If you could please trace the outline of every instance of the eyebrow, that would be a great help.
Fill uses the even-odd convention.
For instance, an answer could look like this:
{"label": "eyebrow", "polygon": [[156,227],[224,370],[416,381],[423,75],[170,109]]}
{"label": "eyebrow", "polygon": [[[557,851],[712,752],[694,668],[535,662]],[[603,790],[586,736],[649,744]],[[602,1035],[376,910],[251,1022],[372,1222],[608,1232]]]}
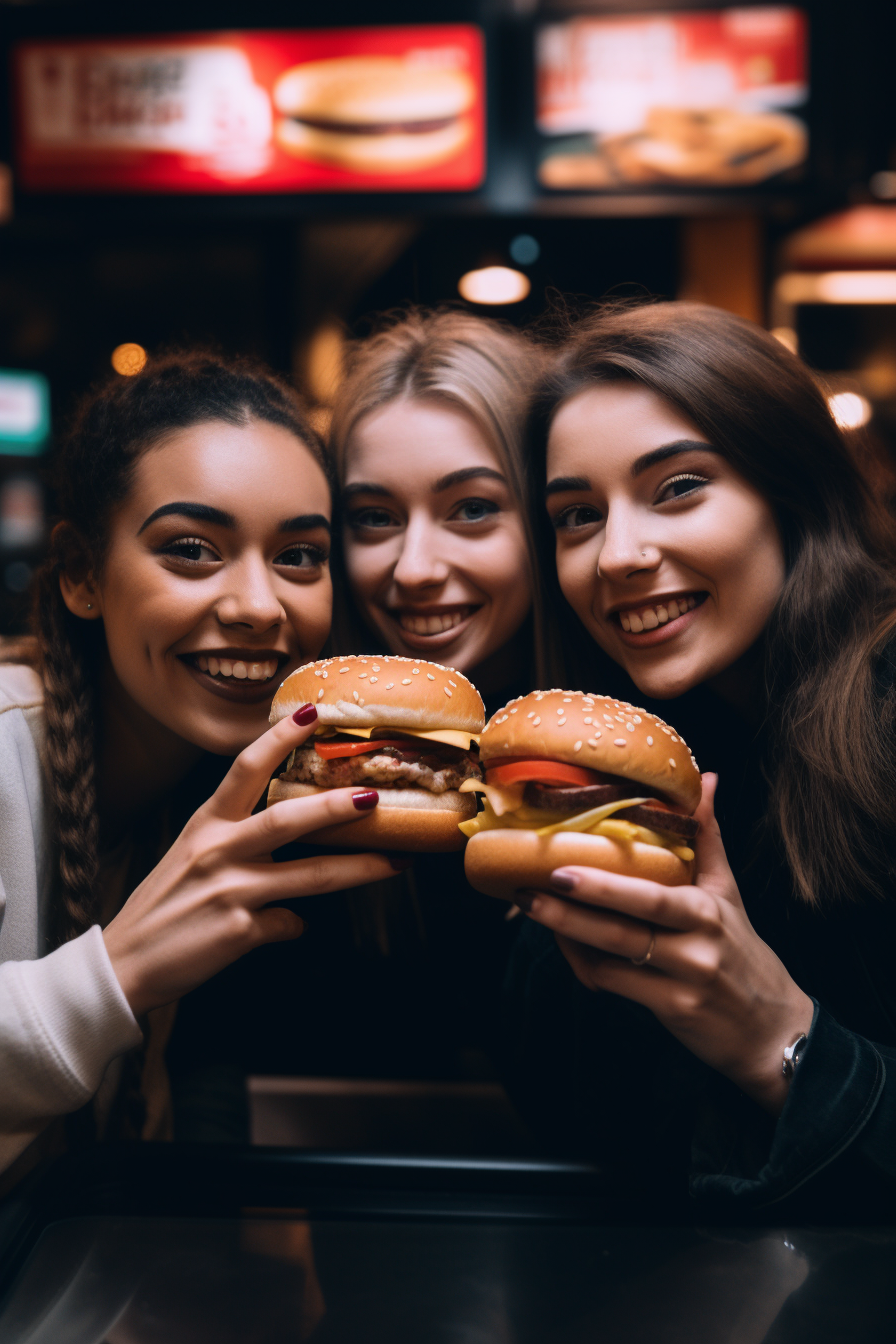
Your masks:
{"label": "eyebrow", "polygon": [[[506,477],[499,471],[483,466],[473,466],[451,472],[437,479],[431,486],[432,493],[441,493],[457,485],[476,478],[488,478],[496,480],[502,484],[507,485]],[[383,485],[371,482],[359,482],[344,486],[342,494],[345,501],[362,494],[382,495],[393,498],[395,493]]]}
{"label": "eyebrow", "polygon": [[[139,535],[154,522],[163,517],[175,515],[233,530],[237,528],[237,521],[234,515],[209,505],[193,502],[179,501],[161,506],[148,516],[139,529],[137,535]],[[277,526],[280,532],[294,532],[322,528],[329,533],[331,529],[329,521],[321,514],[306,514],[284,520]]]}
{"label": "eyebrow", "polygon": [[[706,441],[686,440],[679,440],[659,447],[637,458],[630,468],[631,477],[636,477],[656,464],[687,451],[696,450],[713,453],[717,453],[718,449]],[[593,489],[591,479],[583,476],[556,477],[547,484],[545,492],[546,496],[570,491],[583,492]]]}

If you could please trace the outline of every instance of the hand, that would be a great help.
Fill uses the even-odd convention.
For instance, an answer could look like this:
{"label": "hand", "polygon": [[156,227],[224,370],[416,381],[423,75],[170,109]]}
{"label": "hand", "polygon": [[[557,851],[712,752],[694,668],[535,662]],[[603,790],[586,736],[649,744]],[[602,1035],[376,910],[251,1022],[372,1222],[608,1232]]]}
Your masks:
{"label": "hand", "polygon": [[103,934],[113,968],[135,1016],[177,999],[256,946],[298,937],[304,926],[301,918],[285,907],[266,908],[271,902],[344,889],[394,876],[395,868],[386,855],[363,853],[273,863],[271,851],[324,826],[360,819],[378,802],[375,790],[344,788],[282,802],[255,816],[251,814],[276,767],[311,734],[318,715],[311,705],[296,713],[305,717],[304,725],[288,716],[240,753],[214,795],[195,813],[164,858],[133,893]]}
{"label": "hand", "polygon": [[[789,1084],[782,1074],[783,1050],[802,1032],[809,1033],[813,1015],[812,1001],[793,981],[783,964],[751,927],[726,856],[712,804],[718,777],[705,774],[703,796],[696,815],[701,827],[696,844],[697,877],[693,886],[671,887],[586,867],[561,868],[552,875],[554,887],[564,898],[540,893],[518,899],[530,918],[555,931],[558,945],[581,983],[594,990],[607,990],[645,1005],[676,1038],[703,1060],[727,1076],[773,1115],[781,1112]],[[634,966],[630,958],[642,958],[652,946],[649,965]]]}

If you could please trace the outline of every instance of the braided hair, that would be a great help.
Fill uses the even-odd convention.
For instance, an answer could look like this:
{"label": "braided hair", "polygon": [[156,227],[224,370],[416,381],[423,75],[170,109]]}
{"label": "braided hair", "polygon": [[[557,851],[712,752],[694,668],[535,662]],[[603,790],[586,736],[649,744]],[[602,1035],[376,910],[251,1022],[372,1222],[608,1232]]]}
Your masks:
{"label": "braided hair", "polygon": [[79,619],[67,609],[59,587],[62,572],[78,577],[101,574],[115,508],[127,497],[138,458],[173,431],[213,420],[242,427],[258,419],[287,429],[305,444],[330,479],[318,437],[309,424],[297,393],[262,365],[201,350],[168,353],[149,361],[139,375],[114,378],[89,394],[79,408],[57,456],[52,477],[59,520],[52,532],[48,555],[36,575],[33,618],[45,695],[48,783],[54,815],[58,870],[51,934],[53,946],[80,935],[96,921],[99,822],[97,810],[96,751],[99,726],[96,699],[106,642],[101,623]]}

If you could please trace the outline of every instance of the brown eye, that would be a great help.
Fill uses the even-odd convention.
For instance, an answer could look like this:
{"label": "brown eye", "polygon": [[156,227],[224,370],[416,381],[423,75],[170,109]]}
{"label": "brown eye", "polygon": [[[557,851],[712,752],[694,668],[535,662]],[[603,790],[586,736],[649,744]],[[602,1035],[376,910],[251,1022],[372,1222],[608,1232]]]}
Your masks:
{"label": "brown eye", "polygon": [[160,553],[175,559],[191,564],[213,563],[221,560],[217,554],[207,543],[197,538],[181,538],[164,546]]}
{"label": "brown eye", "polygon": [[328,556],[321,548],[309,545],[298,545],[289,548],[278,555],[274,563],[279,566],[304,569],[306,570],[319,567],[327,561]]}
{"label": "brown eye", "polygon": [[598,510],[591,505],[571,505],[553,519],[553,525],[556,531],[568,531],[589,526],[601,520],[602,516]]}
{"label": "brown eye", "polygon": [[665,502],[671,500],[680,499],[700,489],[709,483],[706,478],[690,473],[682,473],[669,479],[661,488],[659,502]]}

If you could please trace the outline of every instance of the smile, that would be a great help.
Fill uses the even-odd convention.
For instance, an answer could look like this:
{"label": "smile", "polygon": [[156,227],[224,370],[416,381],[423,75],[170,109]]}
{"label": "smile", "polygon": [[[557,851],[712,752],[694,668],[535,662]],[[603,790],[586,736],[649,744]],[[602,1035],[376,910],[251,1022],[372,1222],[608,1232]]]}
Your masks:
{"label": "smile", "polygon": [[465,623],[478,608],[471,605],[466,605],[422,613],[406,610],[393,610],[388,613],[400,626],[403,631],[414,636],[431,637],[441,635],[453,630]]}
{"label": "smile", "polygon": [[279,662],[275,659],[260,661],[246,661],[239,659],[201,655],[195,655],[195,664],[200,670],[212,676],[242,680],[262,681],[269,680],[275,676]]}
{"label": "smile", "polygon": [[705,599],[706,593],[691,593],[632,608],[614,613],[624,631],[638,634],[644,631],[651,631],[675,621],[700,605]]}

